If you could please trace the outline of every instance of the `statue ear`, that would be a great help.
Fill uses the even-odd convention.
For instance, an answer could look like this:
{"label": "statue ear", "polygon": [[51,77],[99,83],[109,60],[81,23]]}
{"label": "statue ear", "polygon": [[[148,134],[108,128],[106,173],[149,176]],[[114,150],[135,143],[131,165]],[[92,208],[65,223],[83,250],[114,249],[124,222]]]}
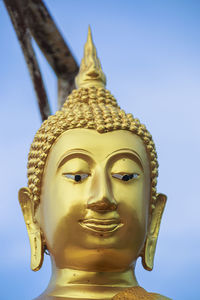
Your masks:
{"label": "statue ear", "polygon": [[155,207],[153,210],[150,221],[149,228],[142,257],[142,261],[143,267],[147,270],[151,271],[153,268],[155,251],[159,232],[162,215],[164,210],[167,198],[167,196],[163,194],[158,194],[156,200]]}
{"label": "statue ear", "polygon": [[31,192],[29,188],[21,188],[19,191],[18,196],[19,202],[21,207],[25,222],[28,233],[31,249],[31,268],[33,271],[37,271],[41,268],[43,261],[44,253],[43,248],[41,231],[39,226],[37,222],[34,220],[32,206],[32,196]]}

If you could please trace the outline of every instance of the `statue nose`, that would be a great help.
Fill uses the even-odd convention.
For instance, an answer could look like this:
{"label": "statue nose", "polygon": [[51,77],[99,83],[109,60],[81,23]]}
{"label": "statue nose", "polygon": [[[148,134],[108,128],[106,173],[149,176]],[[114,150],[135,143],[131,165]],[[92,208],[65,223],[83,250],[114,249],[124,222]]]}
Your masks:
{"label": "statue nose", "polygon": [[88,200],[87,208],[98,212],[104,212],[113,211],[117,209],[117,205],[116,202],[111,202],[108,198],[104,197],[102,199],[97,201],[94,199],[93,199],[89,201]]}
{"label": "statue nose", "polygon": [[90,194],[87,204],[87,208],[98,212],[104,212],[113,211],[117,209],[117,203],[113,196],[111,184],[104,174],[101,176],[96,176],[96,178],[94,178],[94,182],[93,182],[91,187]]}

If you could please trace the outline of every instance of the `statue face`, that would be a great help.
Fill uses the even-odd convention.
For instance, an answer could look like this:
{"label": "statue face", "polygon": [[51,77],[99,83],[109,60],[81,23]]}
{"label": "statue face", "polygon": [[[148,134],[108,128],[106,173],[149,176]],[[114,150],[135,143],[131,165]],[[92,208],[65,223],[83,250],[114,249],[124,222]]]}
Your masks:
{"label": "statue face", "polygon": [[41,198],[41,202],[36,213],[36,217],[44,234],[47,246],[56,265],[60,268],[71,268],[92,271],[110,271],[123,270],[136,260],[142,250],[147,233],[150,196],[150,169],[147,154],[142,141],[139,137],[129,131],[121,130],[101,134],[94,130],[84,129],[71,129],[61,135],[53,146],[49,154],[43,176]]}

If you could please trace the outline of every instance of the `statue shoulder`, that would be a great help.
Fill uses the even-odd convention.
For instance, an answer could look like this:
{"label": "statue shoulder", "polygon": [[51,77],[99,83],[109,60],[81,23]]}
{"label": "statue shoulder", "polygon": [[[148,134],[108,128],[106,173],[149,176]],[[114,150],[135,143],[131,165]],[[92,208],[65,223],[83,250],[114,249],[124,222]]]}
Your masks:
{"label": "statue shoulder", "polygon": [[131,300],[147,299],[150,300],[173,300],[169,298],[156,293],[152,293],[148,292],[144,289],[141,287],[137,286],[137,287],[128,288],[123,290],[117,294],[111,299],[114,300],[124,300],[122,299]]}
{"label": "statue shoulder", "polygon": [[154,300],[155,299],[156,300],[174,300],[172,299],[167,297],[159,294],[154,293],[150,293],[150,294],[155,296]]}

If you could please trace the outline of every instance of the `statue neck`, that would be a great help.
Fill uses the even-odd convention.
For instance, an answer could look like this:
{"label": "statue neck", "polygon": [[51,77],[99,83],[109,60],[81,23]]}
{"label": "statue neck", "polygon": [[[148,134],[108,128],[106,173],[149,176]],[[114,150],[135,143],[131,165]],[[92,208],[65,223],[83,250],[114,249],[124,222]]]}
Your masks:
{"label": "statue neck", "polygon": [[45,290],[45,295],[56,297],[59,297],[67,299],[69,297],[76,299],[102,299],[110,299],[118,292],[125,288],[131,287],[138,286],[134,271],[135,266],[125,271],[113,272],[91,272],[79,270],[69,269],[58,269],[52,260],[52,276],[50,282],[46,291]]}

